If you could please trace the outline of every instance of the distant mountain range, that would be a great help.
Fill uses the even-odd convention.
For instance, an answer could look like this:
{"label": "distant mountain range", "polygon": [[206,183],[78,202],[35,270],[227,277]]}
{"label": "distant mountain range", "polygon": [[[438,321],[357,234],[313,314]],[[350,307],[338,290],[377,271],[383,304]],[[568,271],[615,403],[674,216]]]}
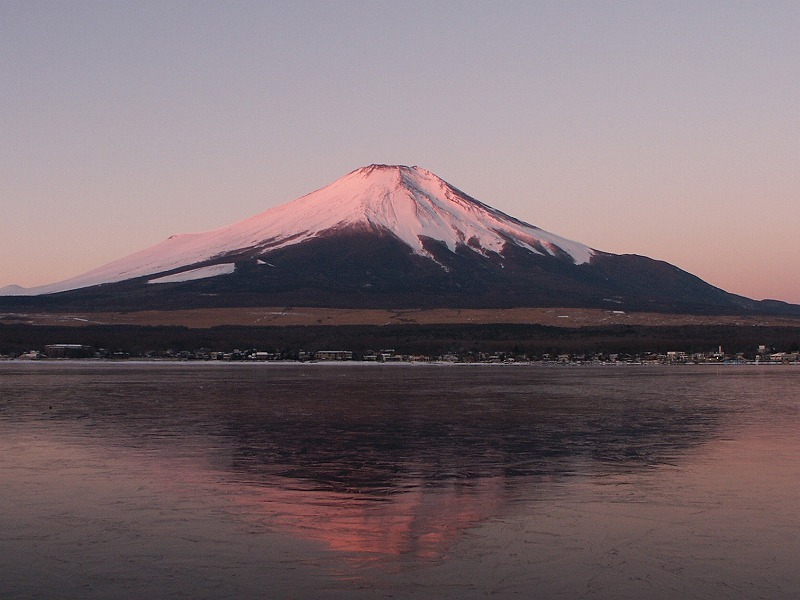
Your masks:
{"label": "distant mountain range", "polygon": [[354,171],[322,189],[229,226],[205,233],[173,236],[156,245],[63,282],[27,289],[11,286],[1,289],[0,305],[111,310],[186,308],[215,306],[426,307],[468,307],[559,306],[697,313],[800,314],[800,306],[774,301],[756,301],[721,290],[668,263],[636,255],[619,255],[603,252],[547,232],[509,216],[465,194],[432,173],[418,167],[373,165]]}

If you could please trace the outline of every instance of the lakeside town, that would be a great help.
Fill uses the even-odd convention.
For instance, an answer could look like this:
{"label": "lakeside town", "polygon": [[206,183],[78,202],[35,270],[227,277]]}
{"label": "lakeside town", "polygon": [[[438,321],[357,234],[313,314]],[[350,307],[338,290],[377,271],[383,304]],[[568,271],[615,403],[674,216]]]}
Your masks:
{"label": "lakeside town", "polygon": [[67,359],[124,360],[219,361],[248,362],[292,362],[313,363],[336,362],[403,363],[523,364],[528,363],[574,365],[638,364],[643,365],[716,364],[800,364],[800,352],[777,351],[765,345],[761,345],[751,353],[740,352],[734,354],[726,353],[721,346],[715,350],[704,352],[669,351],[665,353],[646,352],[633,354],[623,353],[612,353],[548,354],[535,355],[501,352],[489,353],[477,351],[453,351],[438,355],[405,354],[389,349],[359,353],[349,350],[288,351],[236,350],[225,352],[202,348],[195,351],[151,351],[139,355],[120,350],[111,351],[106,349],[76,344],[48,344],[41,350],[33,350],[15,355],[0,355],[2,360],[63,360]]}

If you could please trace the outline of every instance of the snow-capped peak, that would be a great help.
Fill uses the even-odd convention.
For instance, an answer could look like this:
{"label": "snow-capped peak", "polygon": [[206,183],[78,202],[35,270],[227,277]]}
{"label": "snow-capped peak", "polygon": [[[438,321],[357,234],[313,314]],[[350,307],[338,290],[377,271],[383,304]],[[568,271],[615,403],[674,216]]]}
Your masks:
{"label": "snow-capped peak", "polygon": [[514,244],[535,253],[552,255],[579,263],[587,263],[595,252],[585,245],[565,239],[513,218],[470,197],[423,168],[373,164],[356,170],[327,186],[291,202],[267,210],[246,220],[209,232],[173,236],[154,246],[74,278],[55,284],[24,290],[25,294],[44,294],[158,274],[222,262],[231,255],[264,253],[301,242],[334,231],[353,227],[378,231],[396,236],[416,254],[432,258],[423,244],[426,238],[442,242],[452,251],[462,244],[482,254],[500,253],[507,244]]}
{"label": "snow-capped peak", "polygon": [[219,231],[228,233],[237,228],[238,247],[259,246],[270,249],[296,243],[332,230],[353,226],[364,226],[393,234],[418,254],[428,256],[423,244],[424,237],[440,241],[453,251],[460,243],[484,254],[500,252],[506,243],[513,243],[537,253],[567,254],[577,263],[588,262],[594,251],[586,246],[564,239],[512,218],[468,196],[425,169],[417,167],[382,165],[373,164],[356,170],[335,182],[295,201],[266,211],[241,223]]}

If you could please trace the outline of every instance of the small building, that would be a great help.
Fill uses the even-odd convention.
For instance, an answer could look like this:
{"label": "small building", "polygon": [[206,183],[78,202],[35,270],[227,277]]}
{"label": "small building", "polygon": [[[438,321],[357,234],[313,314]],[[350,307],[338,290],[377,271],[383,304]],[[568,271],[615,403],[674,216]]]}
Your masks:
{"label": "small building", "polygon": [[337,350],[326,350],[324,351],[317,351],[314,356],[315,359],[319,361],[351,361],[353,358],[353,351]]}
{"label": "small building", "polygon": [[77,344],[53,344],[45,346],[45,353],[48,358],[93,358],[95,354],[93,347]]}

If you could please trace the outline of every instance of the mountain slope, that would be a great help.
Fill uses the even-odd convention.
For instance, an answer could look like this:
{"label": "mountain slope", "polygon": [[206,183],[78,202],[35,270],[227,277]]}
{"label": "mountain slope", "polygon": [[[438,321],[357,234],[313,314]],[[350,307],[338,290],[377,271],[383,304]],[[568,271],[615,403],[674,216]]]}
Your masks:
{"label": "mountain slope", "polygon": [[227,259],[235,260],[247,255],[263,254],[340,230],[351,229],[386,233],[397,237],[416,254],[433,258],[424,246],[424,238],[441,241],[453,252],[460,245],[467,245],[484,255],[499,253],[509,241],[535,253],[568,256],[576,262],[587,262],[594,252],[584,245],[564,239],[512,218],[471,198],[428,171],[416,167],[372,165],[352,172],[334,183],[292,202],[273,208],[246,220],[206,233],[176,235],[154,246],[76,277],[54,284],[28,289],[7,289],[7,293],[44,294],[121,281]]}
{"label": "mountain slope", "polygon": [[425,170],[416,167],[373,165],[356,170],[320,190],[232,225],[209,232],[174,236],[152,247],[63,282],[26,290],[9,290],[5,294],[26,294],[22,299],[3,298],[3,304],[107,309],[176,308],[215,306],[292,305],[358,307],[449,307],[579,306],[672,312],[718,313],[757,312],[800,314],[800,308],[776,302],[757,302],[725,292],[669,264],[640,256],[609,254],[547,232],[502,213],[474,199]]}

